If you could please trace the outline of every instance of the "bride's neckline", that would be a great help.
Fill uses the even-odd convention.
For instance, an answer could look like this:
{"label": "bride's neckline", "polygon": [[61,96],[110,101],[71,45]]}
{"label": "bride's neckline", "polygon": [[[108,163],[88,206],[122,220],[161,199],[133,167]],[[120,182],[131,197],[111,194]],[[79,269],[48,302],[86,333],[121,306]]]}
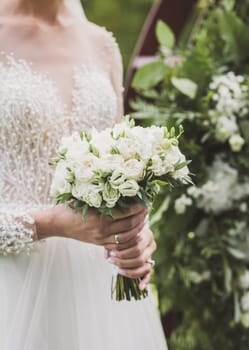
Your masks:
{"label": "bride's neckline", "polygon": [[34,79],[37,77],[41,80],[47,82],[52,86],[58,105],[62,112],[65,116],[70,117],[77,115],[77,93],[81,87],[77,81],[80,74],[84,74],[85,78],[90,76],[93,74],[97,74],[111,82],[107,72],[103,68],[96,65],[90,62],[82,63],[75,63],[71,65],[72,73],[72,86],[69,100],[68,104],[64,102],[58,86],[58,82],[51,76],[48,71],[44,70],[39,70],[38,68],[34,68],[35,66],[34,62],[26,58],[18,57],[13,52],[7,53],[4,51],[0,51],[0,63],[1,64],[8,69],[10,69],[14,66],[21,67],[27,71]]}

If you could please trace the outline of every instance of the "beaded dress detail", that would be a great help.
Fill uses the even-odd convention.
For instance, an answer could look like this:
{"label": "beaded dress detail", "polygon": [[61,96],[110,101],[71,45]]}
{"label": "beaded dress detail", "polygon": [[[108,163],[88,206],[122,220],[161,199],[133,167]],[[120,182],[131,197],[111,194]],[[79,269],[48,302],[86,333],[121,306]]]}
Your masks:
{"label": "beaded dress detail", "polygon": [[[103,248],[63,238],[51,238],[30,254],[11,254],[21,252],[32,243],[33,233],[31,227],[33,223],[28,215],[29,211],[38,208],[46,208],[50,206],[49,191],[53,171],[48,164],[60,143],[61,137],[72,132],[92,127],[103,128],[113,125],[120,111],[121,93],[121,72],[115,73],[117,80],[113,82],[111,73],[112,63],[99,67],[91,63],[72,67],[74,86],[72,92],[72,108],[69,113],[61,99],[55,82],[48,75],[38,72],[27,60],[19,60],[13,55],[2,53],[0,67],[0,206],[0,253],[9,248],[7,256],[0,255],[0,293],[1,301],[0,324],[0,341],[2,350],[135,350],[166,350],[166,345],[158,316],[151,297],[144,301],[119,304],[111,300],[110,289],[112,270],[104,258]],[[105,56],[112,58],[116,55],[109,50],[118,50],[112,38],[108,44]]]}

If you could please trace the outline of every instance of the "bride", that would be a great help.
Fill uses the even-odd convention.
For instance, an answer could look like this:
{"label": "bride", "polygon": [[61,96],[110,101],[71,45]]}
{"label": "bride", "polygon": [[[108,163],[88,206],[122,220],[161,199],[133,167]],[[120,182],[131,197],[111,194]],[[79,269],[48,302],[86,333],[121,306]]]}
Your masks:
{"label": "bride", "polygon": [[55,151],[62,136],[73,131],[91,127],[102,128],[113,125],[123,113],[122,100],[122,65],[119,51],[112,36],[105,30],[87,21],[77,0],[9,0],[1,0],[0,11],[0,165],[0,296],[1,300],[0,315],[0,343],[3,350],[166,350],[166,345],[158,315],[151,296],[144,301],[119,303],[111,300],[110,287],[113,263],[122,275],[134,278],[141,277],[140,289],[146,288],[150,278],[151,256],[156,248],[152,233],[145,224],[146,210],[139,205],[133,205],[123,213],[116,211],[114,222],[108,218],[101,219],[95,210],[90,211],[86,223],[69,208],[63,206],[53,207],[49,201],[49,189],[52,173],[48,163]]}

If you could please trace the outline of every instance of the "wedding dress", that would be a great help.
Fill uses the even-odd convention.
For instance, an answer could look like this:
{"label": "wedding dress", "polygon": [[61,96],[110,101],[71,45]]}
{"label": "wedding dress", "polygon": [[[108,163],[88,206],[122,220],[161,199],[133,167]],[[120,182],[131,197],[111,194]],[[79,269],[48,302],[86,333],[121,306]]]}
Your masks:
{"label": "wedding dress", "polygon": [[[42,243],[36,243],[28,256],[27,253],[0,255],[0,350],[163,350],[167,348],[158,315],[151,294],[145,301],[119,302],[111,300],[111,285],[112,269],[105,259],[103,248],[73,240],[60,238],[51,238]],[[9,215],[17,226],[24,213],[37,208],[46,208],[50,206],[49,191],[53,170],[47,165],[56,150],[62,136],[76,130],[82,130],[93,126],[99,129],[113,125],[120,112],[121,80],[120,65],[111,61],[115,56],[116,45],[106,32],[103,37],[109,38],[99,53],[97,60],[89,56],[88,62],[72,67],[73,82],[72,99],[72,108],[70,112],[62,101],[55,81],[37,65],[10,53],[1,53],[0,60],[0,214],[0,220]],[[114,75],[109,72],[113,68],[117,69]]]}

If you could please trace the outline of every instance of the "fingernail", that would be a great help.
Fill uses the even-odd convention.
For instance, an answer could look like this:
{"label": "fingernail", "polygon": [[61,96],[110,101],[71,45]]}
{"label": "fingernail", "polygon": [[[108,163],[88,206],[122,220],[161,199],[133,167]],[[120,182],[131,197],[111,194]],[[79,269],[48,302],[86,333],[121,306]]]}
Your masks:
{"label": "fingernail", "polygon": [[115,260],[109,257],[107,260],[110,264],[114,264],[115,266]]}
{"label": "fingernail", "polygon": [[111,257],[116,257],[117,256],[117,252],[113,251],[109,251],[111,252],[109,253]]}
{"label": "fingernail", "polygon": [[126,276],[126,275],[125,271],[119,268],[118,267],[117,273],[118,271],[118,274],[125,276]]}
{"label": "fingernail", "polygon": [[143,291],[147,288],[147,284],[143,284],[140,286],[140,290]]}

